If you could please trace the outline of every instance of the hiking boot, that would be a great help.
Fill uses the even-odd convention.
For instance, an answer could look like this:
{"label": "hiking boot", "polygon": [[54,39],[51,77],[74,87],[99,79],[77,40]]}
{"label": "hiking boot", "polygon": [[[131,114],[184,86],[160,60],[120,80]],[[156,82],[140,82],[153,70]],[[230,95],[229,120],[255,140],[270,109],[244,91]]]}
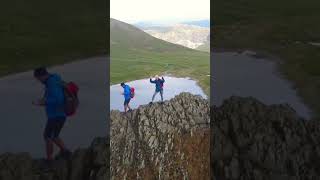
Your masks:
{"label": "hiking boot", "polygon": [[153,102],[150,102],[149,105],[153,104]]}
{"label": "hiking boot", "polygon": [[132,112],[134,110],[130,109],[129,108],[128,112]]}

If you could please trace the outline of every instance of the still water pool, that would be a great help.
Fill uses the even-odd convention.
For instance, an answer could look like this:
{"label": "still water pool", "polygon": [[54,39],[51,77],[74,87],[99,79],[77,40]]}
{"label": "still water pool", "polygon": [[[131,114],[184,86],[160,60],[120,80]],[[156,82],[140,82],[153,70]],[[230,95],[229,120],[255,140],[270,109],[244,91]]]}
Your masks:
{"label": "still water pool", "polygon": [[[169,76],[164,76],[165,81],[164,86],[163,94],[164,100],[168,100],[183,92],[188,92],[195,95],[199,95],[207,99],[207,97],[203,90],[198,86],[197,82],[189,78],[180,78]],[[141,105],[148,104],[152,99],[152,97],[155,91],[155,84],[150,83],[149,79],[140,79],[142,80],[137,80],[125,83],[131,87],[135,87],[135,97],[131,100],[130,104],[131,108],[136,108]],[[122,94],[123,90],[119,83],[110,87],[110,102],[111,100],[110,109],[113,110],[119,110],[123,111],[123,106],[124,98]],[[155,98],[155,102],[161,100],[159,92]]]}

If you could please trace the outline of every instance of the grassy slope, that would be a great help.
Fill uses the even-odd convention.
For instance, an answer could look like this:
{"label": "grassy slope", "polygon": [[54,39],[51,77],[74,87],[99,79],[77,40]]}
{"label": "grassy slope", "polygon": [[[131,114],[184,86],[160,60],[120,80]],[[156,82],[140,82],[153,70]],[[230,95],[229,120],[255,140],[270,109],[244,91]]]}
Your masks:
{"label": "grassy slope", "polygon": [[110,44],[111,50],[110,54],[111,60],[111,84],[115,84],[124,81],[128,81],[143,78],[147,78],[156,74],[171,73],[175,75],[184,77],[186,76],[191,77],[199,81],[201,87],[203,87],[206,93],[209,94],[210,85],[209,80],[210,69],[209,64],[209,53],[200,52],[169,43],[155,38],[132,26],[116,20],[111,20]]}
{"label": "grassy slope", "polygon": [[258,0],[214,0],[213,13],[215,25],[213,40],[213,48],[217,48],[242,49],[247,48],[259,51],[262,51],[273,54],[281,58],[283,62],[280,67],[282,72],[291,80],[293,81],[299,93],[315,112],[318,118],[320,114],[320,47],[316,47],[308,44],[309,41],[320,42],[320,26],[319,21],[320,13],[319,9],[320,5],[320,1],[316,0],[296,1],[298,0],[270,0],[266,1]]}
{"label": "grassy slope", "polygon": [[76,58],[99,55],[106,52],[106,32],[107,26],[106,21],[106,3],[98,0],[92,0],[88,1],[82,0],[70,0],[66,1],[60,0],[51,1],[33,0],[26,1],[16,0],[7,0],[1,3],[0,30],[0,37],[1,41],[0,48],[0,76],[27,70],[40,65],[51,65],[65,63]]}
{"label": "grassy slope", "polygon": [[197,50],[206,52],[210,52],[210,41],[205,41],[205,43],[204,44],[199,46],[199,47],[196,48]]}

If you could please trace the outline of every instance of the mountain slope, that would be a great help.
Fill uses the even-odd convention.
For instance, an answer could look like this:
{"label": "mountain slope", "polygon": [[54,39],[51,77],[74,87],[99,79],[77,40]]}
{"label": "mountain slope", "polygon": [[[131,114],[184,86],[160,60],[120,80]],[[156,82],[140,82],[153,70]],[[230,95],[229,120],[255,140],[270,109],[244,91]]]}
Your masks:
{"label": "mountain slope", "polygon": [[196,48],[197,50],[206,52],[210,52],[210,41],[205,41],[204,44],[203,44]]}
{"label": "mountain slope", "polygon": [[106,38],[107,23],[105,18],[106,2],[97,0],[90,1],[82,0],[75,0],[65,1],[61,0],[53,1],[32,0],[28,1],[11,0],[9,1],[3,1],[0,8],[1,13],[0,20],[0,36],[1,42],[0,47],[1,51],[0,56],[0,76],[6,75],[29,70],[39,66],[49,66],[67,63],[79,59],[105,54],[107,53],[106,44]]}
{"label": "mountain slope", "polygon": [[209,76],[207,76],[210,72],[209,61],[209,53],[202,52],[194,50],[178,45],[173,44],[153,37],[139,29],[129,24],[114,19],[110,19],[110,50],[111,64],[111,84],[119,83],[123,81],[127,81],[149,77],[156,74],[173,74],[176,76],[191,77],[199,81],[200,87],[201,85],[209,95]]}
{"label": "mountain slope", "polygon": [[110,37],[110,43],[112,47],[112,48],[117,47],[123,49],[131,49],[150,50],[158,52],[161,51],[170,51],[181,50],[183,49],[179,46],[174,45],[165,41],[160,41],[137,28],[129,24],[113,19],[111,19],[110,24],[110,28],[111,32]]}
{"label": "mountain slope", "polygon": [[207,40],[203,43],[205,44],[203,44],[196,48],[196,49],[201,51],[210,52],[210,35],[208,35]]}

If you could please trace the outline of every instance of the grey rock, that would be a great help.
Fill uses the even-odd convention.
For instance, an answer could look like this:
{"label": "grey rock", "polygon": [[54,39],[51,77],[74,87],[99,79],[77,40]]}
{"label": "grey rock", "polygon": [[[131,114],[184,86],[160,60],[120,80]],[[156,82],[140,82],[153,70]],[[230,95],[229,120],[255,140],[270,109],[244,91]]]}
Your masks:
{"label": "grey rock", "polygon": [[[208,101],[199,96],[192,95],[188,93],[182,93],[172,99],[161,104],[157,103],[141,106],[131,112],[124,113],[117,111],[111,111],[111,177],[115,179],[124,179],[124,177],[135,179],[148,176],[148,179],[190,179],[191,175],[190,171],[187,167],[189,163],[193,163],[185,155],[186,148],[177,142],[182,142],[186,139],[180,138],[185,136],[191,138],[194,132],[205,128],[209,129],[210,125],[210,111]],[[205,148],[209,149],[209,139],[208,144]],[[209,163],[204,165],[209,167]],[[203,166],[200,162],[199,166]],[[195,151],[194,153],[200,153]]]}
{"label": "grey rock", "polygon": [[90,147],[85,149],[79,149],[75,151],[70,159],[65,159],[58,157],[48,166],[45,161],[41,159],[32,159],[28,153],[24,153],[16,154],[7,153],[0,155],[0,180],[95,180],[108,179],[110,173],[106,170],[109,168],[108,151],[105,150],[109,147],[109,142],[107,138],[96,138]]}
{"label": "grey rock", "polygon": [[226,100],[220,107],[212,107],[211,112],[211,144],[212,150],[211,161],[212,179],[238,179],[242,180],[249,179],[259,179],[263,180],[274,179],[295,179],[299,180],[310,179],[320,179],[320,155],[319,138],[320,122],[301,119],[292,108],[287,105],[273,105],[269,106],[265,105],[253,98],[248,98],[232,97]]}

